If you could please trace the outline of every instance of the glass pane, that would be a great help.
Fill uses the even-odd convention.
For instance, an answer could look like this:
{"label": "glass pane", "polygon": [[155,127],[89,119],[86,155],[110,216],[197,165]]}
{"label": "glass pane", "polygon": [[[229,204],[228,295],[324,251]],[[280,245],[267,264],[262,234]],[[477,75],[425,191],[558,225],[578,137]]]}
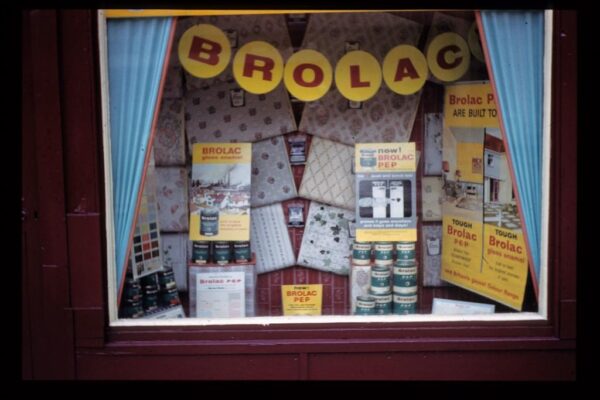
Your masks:
{"label": "glass pane", "polygon": [[[400,12],[195,16],[177,17],[169,55],[155,53],[165,61],[154,128],[146,133],[152,139],[143,171],[143,190],[130,192],[135,204],[128,265],[119,299],[119,319],[133,320],[186,318],[217,319],[225,323],[235,318],[298,316],[348,316],[348,320],[361,320],[365,315],[391,322],[410,320],[410,315],[501,314],[538,311],[537,279],[532,273],[520,199],[542,189],[533,181],[517,187],[514,176],[527,149],[513,136],[515,112],[499,109],[495,96],[512,91],[505,74],[490,77],[475,12]],[[519,122],[542,118],[541,108],[519,114]],[[507,27],[500,24],[486,34],[489,42]],[[543,68],[536,68],[532,77],[542,79]],[[527,202],[528,212],[541,204]],[[108,61],[136,64],[134,59]],[[526,59],[538,63],[541,53]],[[118,100],[111,92],[111,106]]]}

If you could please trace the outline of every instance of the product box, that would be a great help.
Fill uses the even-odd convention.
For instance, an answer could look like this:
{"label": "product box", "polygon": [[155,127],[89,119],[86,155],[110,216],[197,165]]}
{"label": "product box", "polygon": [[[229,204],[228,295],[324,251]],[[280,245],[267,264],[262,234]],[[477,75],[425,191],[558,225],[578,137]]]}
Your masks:
{"label": "product box", "polygon": [[189,239],[193,241],[250,241],[250,214],[252,145],[248,143],[197,143],[193,147],[191,194]]}
{"label": "product box", "polygon": [[200,266],[193,264],[189,264],[189,282],[190,316],[202,318],[226,318],[255,316],[256,300],[256,269],[254,263],[236,265],[232,264],[223,266],[209,265]]}

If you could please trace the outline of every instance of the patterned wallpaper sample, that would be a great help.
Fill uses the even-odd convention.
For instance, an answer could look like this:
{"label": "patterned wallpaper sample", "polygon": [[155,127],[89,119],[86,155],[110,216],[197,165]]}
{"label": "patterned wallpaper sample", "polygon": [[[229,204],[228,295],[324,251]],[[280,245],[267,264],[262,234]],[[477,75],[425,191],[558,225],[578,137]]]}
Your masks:
{"label": "patterned wallpaper sample", "polygon": [[181,99],[183,96],[183,78],[182,67],[174,66],[170,66],[167,71],[167,74],[163,90],[163,98],[170,98]]}
{"label": "patterned wallpaper sample", "polygon": [[351,171],[355,148],[317,137],[313,137],[301,184],[298,193],[302,197],[351,210],[355,210],[354,176]]}
{"label": "patterned wallpaper sample", "polygon": [[365,296],[369,295],[370,284],[371,274],[371,266],[367,265],[366,266],[358,265],[351,265],[350,284],[350,293],[351,313],[354,313],[356,306],[356,298],[359,296]]}
{"label": "patterned wallpaper sample", "polygon": [[185,143],[183,103],[181,99],[169,99],[165,98],[162,101],[157,122],[156,131],[156,136],[153,143],[155,162],[157,166],[182,166],[186,164]]}
{"label": "patterned wallpaper sample", "polygon": [[239,87],[235,82],[223,82],[207,88],[187,92],[185,98],[185,125],[190,153],[194,143],[211,142],[253,142],[291,132],[297,129],[288,94],[282,83],[271,93],[258,95],[244,93],[243,105],[234,107],[231,97]]}
{"label": "patterned wallpaper sample", "polygon": [[422,213],[423,221],[442,221],[442,177],[423,177],[421,182],[422,198]]}
{"label": "patterned wallpaper sample", "polygon": [[297,192],[285,144],[285,137],[281,136],[277,136],[263,141],[253,143],[252,150],[252,165],[251,206],[256,207],[283,201],[297,197]]}
{"label": "patterned wallpaper sample", "polygon": [[298,265],[348,276],[350,268],[352,240],[349,236],[349,222],[355,222],[354,212],[313,201],[310,206],[305,225],[304,233],[298,257]]}
{"label": "patterned wallpaper sample", "polygon": [[[370,142],[405,142],[409,140],[420,99],[421,91],[409,96],[394,94],[382,81],[382,86],[374,97],[362,103],[359,108],[350,108],[348,101],[333,87],[322,99],[306,103],[298,130],[347,144]],[[359,49],[369,52],[381,63],[388,51],[400,44],[406,44],[417,46],[423,29],[421,24],[404,18],[386,13],[367,13],[363,14],[341,13],[314,14],[310,17],[302,48],[314,49],[324,54],[333,66],[345,54],[347,49]]]}
{"label": "patterned wallpaper sample", "polygon": [[[208,24],[213,25],[224,31],[229,38],[232,47],[231,60],[235,57],[236,51],[245,44],[254,41],[264,41],[274,46],[282,56],[284,62],[292,55],[293,50],[284,15],[224,15],[222,16],[207,16],[183,18],[179,19],[176,30],[174,44],[179,44],[179,40],[186,30],[197,24]],[[185,72],[187,90],[191,90],[233,80],[231,61],[226,69],[218,76],[207,79],[197,78]]]}
{"label": "patterned wallpaper sample", "polygon": [[184,232],[188,230],[188,222],[189,218],[188,209],[188,182],[187,171],[185,168],[169,167],[156,167],[157,183],[157,192],[159,212],[159,223],[161,231],[168,232]]}
{"label": "patterned wallpaper sample", "polygon": [[423,266],[423,286],[448,286],[448,284],[441,280],[441,265],[442,243],[442,224],[433,224],[431,225],[422,225],[421,238]]}
{"label": "patterned wallpaper sample", "polygon": [[251,209],[251,247],[256,256],[256,269],[259,274],[284,268],[295,265],[296,261],[281,203],[277,203],[272,205],[261,207]]}
{"label": "patterned wallpaper sample", "polygon": [[188,233],[163,233],[161,236],[162,254],[164,266],[173,268],[173,269],[178,290],[183,291],[187,291],[187,275],[188,253],[187,249],[188,245]]}
{"label": "patterned wallpaper sample", "polygon": [[427,113],[425,116],[424,139],[424,175],[442,175],[442,129],[443,113]]}

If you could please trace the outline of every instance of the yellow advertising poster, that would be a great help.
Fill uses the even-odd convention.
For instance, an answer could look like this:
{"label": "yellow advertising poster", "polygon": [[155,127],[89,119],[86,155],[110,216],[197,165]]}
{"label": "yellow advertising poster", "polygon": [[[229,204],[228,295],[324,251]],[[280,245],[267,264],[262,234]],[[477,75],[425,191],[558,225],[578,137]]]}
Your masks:
{"label": "yellow advertising poster", "polygon": [[497,118],[492,89],[489,83],[463,83],[446,86],[443,134],[443,168],[444,180],[442,262],[441,279],[489,298],[517,310],[522,308],[528,269],[528,261],[506,153]]}
{"label": "yellow advertising poster", "polygon": [[250,237],[250,201],[251,169],[251,143],[197,143],[193,146],[192,169],[192,180],[190,186],[190,224],[189,239],[193,241],[248,241]]}
{"label": "yellow advertising poster", "polygon": [[361,242],[388,241],[417,241],[416,216],[416,183],[415,179],[417,160],[417,155],[414,142],[409,143],[367,143],[355,145],[355,170],[357,201],[356,206],[356,240]]}
{"label": "yellow advertising poster", "polygon": [[292,315],[321,315],[322,307],[322,284],[315,284],[311,285],[281,285],[282,294],[283,312],[285,316]]}

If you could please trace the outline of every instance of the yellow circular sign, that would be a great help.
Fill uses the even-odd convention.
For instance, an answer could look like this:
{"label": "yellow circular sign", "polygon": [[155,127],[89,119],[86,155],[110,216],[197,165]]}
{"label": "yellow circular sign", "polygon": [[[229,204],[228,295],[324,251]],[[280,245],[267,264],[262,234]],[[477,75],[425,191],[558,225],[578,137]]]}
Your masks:
{"label": "yellow circular sign", "polygon": [[339,59],[335,69],[335,81],[337,88],[344,97],[353,101],[363,101],[367,100],[376,94],[380,87],[382,79],[381,68],[377,60],[373,55],[361,50],[358,50],[349,52]]}
{"label": "yellow circular sign", "polygon": [[480,41],[479,34],[476,22],[474,22],[471,26],[468,33],[468,42],[471,52],[477,60],[481,62],[485,62],[485,61]]}
{"label": "yellow circular sign", "polygon": [[427,49],[427,59],[430,70],[435,77],[440,80],[445,82],[449,82],[458,80],[467,72],[470,62],[470,53],[469,48],[466,42],[459,34],[448,32],[439,35],[434,38]]}
{"label": "yellow circular sign", "polygon": [[331,86],[333,78],[333,71],[329,62],[325,56],[314,50],[305,49],[293,54],[288,60],[285,66],[284,73],[284,82],[287,89],[292,95],[302,101],[313,101],[318,99],[325,95]]}
{"label": "yellow circular sign", "polygon": [[423,86],[428,76],[428,68],[427,61],[423,53],[414,46],[406,45],[400,45],[390,50],[385,57],[383,63],[383,78],[387,86],[394,92],[403,95],[408,95],[418,92]]}
{"label": "yellow circular sign", "polygon": [[178,45],[178,55],[181,63],[185,70],[195,77],[204,78],[210,78],[218,75],[225,70],[231,58],[231,50],[230,41],[223,31],[213,25],[201,24],[189,28],[182,36]]}
{"label": "yellow circular sign", "polygon": [[245,90],[254,94],[262,94],[267,93],[275,89],[282,79],[284,64],[281,56],[277,49],[268,43],[263,41],[254,41],[246,44],[239,49],[233,59],[233,71],[234,77],[239,85]]}

